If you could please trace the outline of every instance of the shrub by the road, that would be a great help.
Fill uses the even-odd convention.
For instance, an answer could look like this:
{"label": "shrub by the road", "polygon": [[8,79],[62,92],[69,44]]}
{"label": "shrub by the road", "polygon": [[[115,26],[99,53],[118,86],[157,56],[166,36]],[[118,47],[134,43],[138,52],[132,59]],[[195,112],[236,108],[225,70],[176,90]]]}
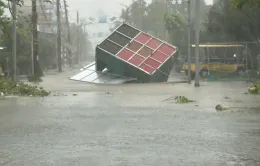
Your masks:
{"label": "shrub by the road", "polygon": [[41,87],[34,86],[23,83],[18,83],[8,78],[0,78],[0,94],[2,94],[6,96],[10,95],[21,96],[40,96],[42,97],[47,96],[51,93],[46,91]]}
{"label": "shrub by the road", "polygon": [[253,85],[249,88],[249,93],[254,94],[260,94],[260,83],[256,82],[258,83],[251,84]]}

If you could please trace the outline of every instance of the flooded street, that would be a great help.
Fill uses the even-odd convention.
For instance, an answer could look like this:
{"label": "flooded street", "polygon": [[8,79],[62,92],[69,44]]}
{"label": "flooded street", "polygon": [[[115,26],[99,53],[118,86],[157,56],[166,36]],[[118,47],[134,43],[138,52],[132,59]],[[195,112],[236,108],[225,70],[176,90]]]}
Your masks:
{"label": "flooded street", "polygon": [[[50,97],[40,98],[9,98],[0,100],[0,165],[6,166],[27,165],[59,165],[63,166],[80,165],[103,166],[107,165],[116,166],[123,166],[137,165],[148,166],[199,165],[243,165],[251,166],[260,165],[260,111],[259,96],[248,95],[244,94],[247,85],[243,83],[202,83],[201,88],[195,88],[191,85],[183,84],[161,84],[105,86],[89,85],[68,81],[62,76],[52,76],[59,80],[55,85],[50,77],[45,78],[44,87],[54,91]],[[175,104],[170,96],[182,95],[194,100],[197,103],[183,104]],[[220,103],[232,107],[229,111],[218,112],[213,108]],[[226,95],[230,99],[225,99]]]}
{"label": "flooded street", "polygon": [[260,16],[260,0],[53,0],[0,0],[0,166],[260,166]]}

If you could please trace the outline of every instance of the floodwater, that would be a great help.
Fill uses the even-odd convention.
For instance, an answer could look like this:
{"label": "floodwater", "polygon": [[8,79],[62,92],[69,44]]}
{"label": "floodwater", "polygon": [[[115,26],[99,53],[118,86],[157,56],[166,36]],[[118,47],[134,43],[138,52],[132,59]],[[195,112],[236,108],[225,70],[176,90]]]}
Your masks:
{"label": "floodwater", "polygon": [[[201,88],[195,88],[191,85],[183,84],[164,84],[103,86],[81,84],[77,82],[68,82],[63,79],[54,83],[49,78],[41,85],[55,92],[50,96],[43,98],[9,98],[0,100],[0,165],[7,166],[53,165],[68,166],[74,165],[109,166],[130,166],[134,165],[147,166],[161,166],[216,165],[221,166],[225,165],[252,166],[260,165],[260,126],[260,111],[259,96],[245,95],[246,83],[202,83]],[[177,95],[183,95],[197,102],[187,104],[175,104],[171,97]],[[232,107],[230,110],[218,112],[214,110],[215,105],[220,103]]]}

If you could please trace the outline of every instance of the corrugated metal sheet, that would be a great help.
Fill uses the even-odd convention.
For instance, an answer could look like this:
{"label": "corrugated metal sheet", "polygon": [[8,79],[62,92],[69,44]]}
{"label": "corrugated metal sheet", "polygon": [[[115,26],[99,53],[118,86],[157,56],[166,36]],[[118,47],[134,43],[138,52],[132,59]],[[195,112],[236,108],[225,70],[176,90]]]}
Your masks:
{"label": "corrugated metal sheet", "polygon": [[70,77],[69,79],[72,80],[86,82],[100,84],[120,84],[131,81],[138,80],[135,78],[133,78],[121,76],[115,75],[110,73],[106,70],[102,72],[98,71],[95,70],[95,62],[92,63],[80,69],[80,72]]}

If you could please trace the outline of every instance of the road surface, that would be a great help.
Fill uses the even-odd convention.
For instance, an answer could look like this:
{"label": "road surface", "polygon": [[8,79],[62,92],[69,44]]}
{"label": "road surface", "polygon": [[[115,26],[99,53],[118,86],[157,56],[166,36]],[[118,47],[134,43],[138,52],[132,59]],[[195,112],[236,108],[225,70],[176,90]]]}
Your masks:
{"label": "road surface", "polygon": [[[85,165],[94,166],[188,166],[214,166],[230,165],[235,166],[253,166],[260,165],[260,111],[259,96],[244,95],[247,85],[241,82],[233,83],[202,83],[201,88],[195,88],[191,85],[183,84],[171,84],[121,85],[114,86],[84,84],[67,80],[67,73],[47,76],[41,85],[53,91],[51,97],[39,98],[9,98],[0,100],[0,166],[43,166],[47,165],[64,166]],[[186,104],[175,104],[171,98],[176,95],[183,95],[197,102]],[[236,108],[221,112],[215,112],[214,107],[219,103]]]}

